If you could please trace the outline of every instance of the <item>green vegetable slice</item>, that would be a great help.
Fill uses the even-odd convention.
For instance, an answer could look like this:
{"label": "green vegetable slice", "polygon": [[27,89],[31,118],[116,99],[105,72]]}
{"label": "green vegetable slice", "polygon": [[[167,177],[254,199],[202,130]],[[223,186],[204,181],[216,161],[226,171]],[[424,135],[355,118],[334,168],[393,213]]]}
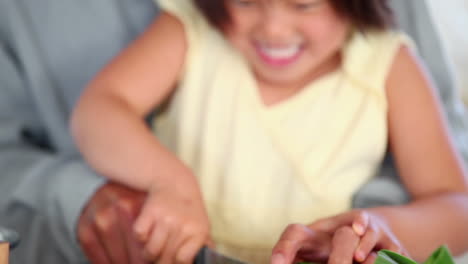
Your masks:
{"label": "green vegetable slice", "polygon": [[[389,250],[381,250],[378,252],[378,256],[374,264],[418,264],[417,262],[397,253],[393,252]],[[432,255],[422,264],[455,264],[452,256],[449,250],[446,246],[442,246],[432,253]],[[298,264],[312,264],[314,263],[308,262],[299,262]]]}
{"label": "green vegetable slice", "polygon": [[[387,250],[380,250],[378,253],[378,257],[375,262],[375,264],[418,264],[418,263],[406,257],[394,252]],[[435,251],[433,253],[423,264],[455,264],[452,256],[449,250],[446,246],[441,246]]]}
{"label": "green vegetable slice", "polygon": [[446,246],[441,246],[423,263],[426,264],[455,264],[455,263],[451,254],[449,250]]}

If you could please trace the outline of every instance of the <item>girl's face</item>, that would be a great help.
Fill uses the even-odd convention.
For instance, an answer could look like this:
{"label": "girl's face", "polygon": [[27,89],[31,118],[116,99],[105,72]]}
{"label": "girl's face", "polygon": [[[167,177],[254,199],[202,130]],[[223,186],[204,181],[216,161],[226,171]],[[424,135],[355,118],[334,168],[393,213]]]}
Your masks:
{"label": "girl's face", "polygon": [[348,21],[338,15],[327,0],[225,0],[231,17],[231,24],[226,32],[227,38],[248,60],[259,82],[272,86],[303,85],[317,77],[333,65],[339,62],[339,52],[347,37],[350,27]]}

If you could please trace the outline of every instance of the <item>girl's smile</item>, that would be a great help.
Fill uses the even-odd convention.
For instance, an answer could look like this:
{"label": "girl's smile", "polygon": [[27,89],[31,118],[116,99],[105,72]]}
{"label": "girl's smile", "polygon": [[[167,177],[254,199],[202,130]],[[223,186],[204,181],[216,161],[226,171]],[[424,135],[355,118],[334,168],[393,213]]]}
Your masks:
{"label": "girl's smile", "polygon": [[259,84],[271,87],[301,87],[324,74],[336,69],[339,65],[340,51],[345,42],[349,32],[349,22],[337,14],[329,2],[325,0],[227,0],[226,5],[231,19],[231,23],[226,31],[226,36],[234,47],[241,52],[249,64]]}
{"label": "girl's smile", "polygon": [[259,42],[255,42],[254,45],[259,57],[264,61],[264,63],[273,67],[284,67],[288,66],[298,60],[304,50],[304,45],[298,43],[280,46],[272,46]]}

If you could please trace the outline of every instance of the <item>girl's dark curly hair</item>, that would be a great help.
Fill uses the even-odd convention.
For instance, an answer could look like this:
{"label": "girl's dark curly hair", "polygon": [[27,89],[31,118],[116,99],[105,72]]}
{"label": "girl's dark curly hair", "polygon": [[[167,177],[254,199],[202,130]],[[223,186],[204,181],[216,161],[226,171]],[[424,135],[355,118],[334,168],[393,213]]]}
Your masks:
{"label": "girl's dark curly hair", "polygon": [[[394,20],[393,13],[388,3],[388,0],[328,0],[338,13],[348,19],[359,29],[363,31],[372,30],[384,30],[394,25]],[[210,23],[217,28],[221,30],[227,27],[230,21],[229,15],[225,4],[226,0],[194,0],[195,4]]]}

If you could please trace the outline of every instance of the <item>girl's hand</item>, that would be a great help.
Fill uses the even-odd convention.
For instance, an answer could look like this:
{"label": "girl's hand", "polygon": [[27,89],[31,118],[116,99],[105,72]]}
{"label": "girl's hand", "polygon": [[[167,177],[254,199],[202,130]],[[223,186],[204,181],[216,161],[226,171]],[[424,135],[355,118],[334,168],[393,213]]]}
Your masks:
{"label": "girl's hand", "polygon": [[[302,224],[290,224],[283,232],[279,240],[272,251],[271,264],[288,264],[302,262],[326,263],[330,254],[332,246],[332,236],[324,232],[317,232]],[[343,243],[339,246],[345,246],[353,244],[346,241],[349,243]],[[352,232],[347,232],[355,237],[356,242],[358,237]]]}
{"label": "girl's hand", "polygon": [[288,264],[306,262],[317,263],[340,264],[353,264],[354,253],[361,238],[348,226],[339,227],[333,234],[313,230],[305,225],[293,224],[286,228],[279,241],[273,250],[272,260],[272,264]]}
{"label": "girl's hand", "polygon": [[[355,250],[354,251],[354,260],[360,263],[371,264],[375,262],[376,256],[376,252],[381,249],[387,249],[409,257],[408,253],[403,247],[399,240],[394,235],[390,227],[382,218],[368,210],[354,210],[332,217],[319,220],[308,226],[312,229],[330,234],[335,234],[337,230],[343,227],[351,227],[355,234],[360,238]],[[351,258],[350,263],[353,263]],[[340,258],[338,253],[338,258]]]}
{"label": "girl's hand", "polygon": [[141,212],[136,221],[134,228],[138,238],[145,243],[145,254],[148,260],[155,261],[160,264],[181,263],[191,263],[199,249],[203,246],[210,243],[210,231],[209,220],[199,191],[196,182],[192,182],[192,186],[187,182],[178,182],[171,185],[160,186],[151,188],[146,201]]}
{"label": "girl's hand", "polygon": [[287,227],[273,250],[272,261],[273,264],[289,264],[303,261],[307,262],[337,264],[352,264],[354,261],[367,264],[373,264],[377,256],[376,252],[381,249],[388,249],[401,254],[408,256],[407,252],[395,237],[386,223],[376,215],[368,211],[360,210],[354,210],[336,216],[319,220],[308,226],[298,224],[294,224]]}

